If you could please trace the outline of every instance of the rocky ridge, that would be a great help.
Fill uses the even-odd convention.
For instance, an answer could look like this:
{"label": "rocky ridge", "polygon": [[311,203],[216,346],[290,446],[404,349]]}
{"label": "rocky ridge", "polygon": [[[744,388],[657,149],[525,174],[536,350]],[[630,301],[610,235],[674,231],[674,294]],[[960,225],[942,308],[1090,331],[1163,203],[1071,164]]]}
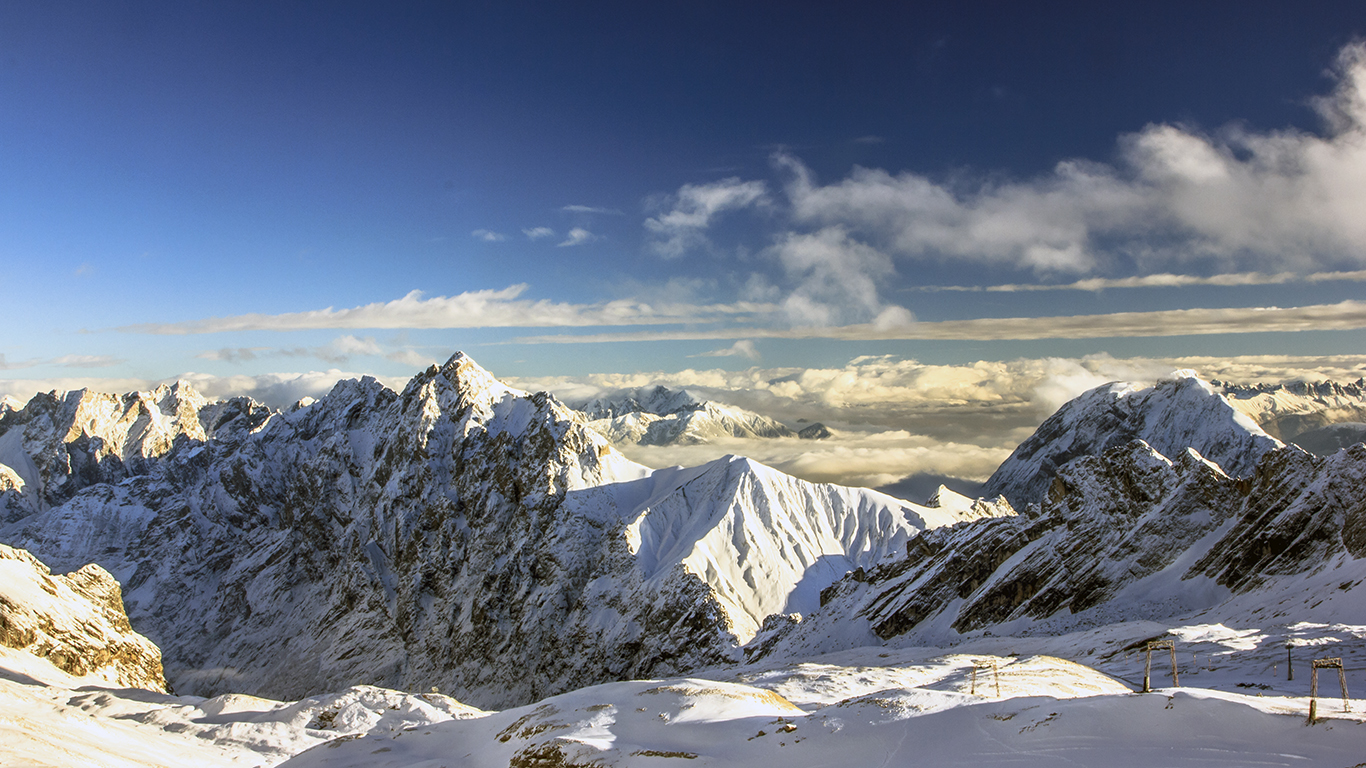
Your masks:
{"label": "rocky ridge", "polygon": [[765,638],[766,654],[802,654],[861,644],[936,645],[986,633],[1001,635],[1051,634],[1135,619],[1161,620],[1202,611],[1217,617],[1222,605],[1243,605],[1232,614],[1246,611],[1248,596],[1278,594],[1277,600],[1257,598],[1254,613],[1274,619],[1277,605],[1300,604],[1303,618],[1337,590],[1348,590],[1366,576],[1366,502],[1359,490],[1366,485],[1366,445],[1359,444],[1322,459],[1291,445],[1268,451],[1244,478],[1232,477],[1189,447],[1170,460],[1139,439],[1059,467],[1044,499],[1021,515],[970,522],[929,530],[908,541],[906,557],[864,573],[855,572],[822,592],[822,610]]}
{"label": "rocky ridge", "polygon": [[602,681],[663,675],[729,661],[770,610],[815,605],[818,592],[850,567],[871,567],[925,526],[952,523],[977,512],[930,510],[868,491],[802,483],[750,461],[728,458],[699,468],[652,471],[628,461],[552,396],[510,390],[462,354],[430,369],[396,393],[369,379],[339,383],[325,399],[280,415],[222,403],[202,441],[188,431],[142,473],[87,485],[64,501],[0,529],[0,539],[23,544],[57,567],[96,560],[124,581],[129,615],[164,651],[168,676],[181,692],[207,694],[232,690],[289,699],[362,682],[417,690],[436,685],[480,706],[503,706]]}
{"label": "rocky ridge", "polygon": [[[1335,424],[1366,422],[1366,378],[1344,384],[1328,381],[1313,383],[1304,382],[1272,385],[1266,384],[1243,385],[1214,381],[1210,384],[1226,398],[1233,407],[1253,419],[1270,435],[1285,442],[1297,441],[1302,437]],[[1307,445],[1301,445],[1308,450],[1313,450]]]}
{"label": "rocky ridge", "polygon": [[793,437],[799,434],[771,418],[737,407],[698,399],[685,390],[675,390],[661,385],[617,391],[583,403],[577,407],[592,428],[606,436],[615,444],[663,445],[704,443],[719,437],[762,438]]}
{"label": "rocky ridge", "polygon": [[1210,385],[1189,371],[1177,371],[1172,379],[1144,388],[1120,382],[1095,387],[1062,406],[1005,460],[983,487],[984,497],[1002,495],[1018,508],[1039,501],[1062,466],[1080,457],[1096,455],[1139,438],[1163,455],[1176,456],[1191,447],[1234,477],[1251,472],[1263,454],[1283,444],[1265,433],[1252,418],[1235,408]]}
{"label": "rocky ridge", "polygon": [[53,575],[43,563],[26,551],[0,544],[0,644],[46,660],[64,672],[78,678],[97,678],[111,685],[167,692],[159,649],[145,637],[133,631],[123,607],[119,585],[108,572],[93,563],[67,575]]}

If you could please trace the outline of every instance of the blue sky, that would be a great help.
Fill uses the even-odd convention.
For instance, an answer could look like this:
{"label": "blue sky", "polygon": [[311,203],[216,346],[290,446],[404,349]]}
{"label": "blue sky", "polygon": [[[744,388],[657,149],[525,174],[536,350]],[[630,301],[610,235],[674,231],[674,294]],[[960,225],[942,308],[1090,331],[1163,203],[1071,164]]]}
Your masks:
{"label": "blue sky", "polygon": [[979,360],[1362,355],[1366,331],[1366,76],[1366,8],[1360,2],[1147,4],[891,4],[735,3],[58,3],[0,4],[0,324],[0,390],[25,397],[37,388],[153,381],[189,373],[222,379],[334,370],[399,378],[463,348],[496,374],[529,378],[705,369],[834,368],[865,355],[965,366]]}

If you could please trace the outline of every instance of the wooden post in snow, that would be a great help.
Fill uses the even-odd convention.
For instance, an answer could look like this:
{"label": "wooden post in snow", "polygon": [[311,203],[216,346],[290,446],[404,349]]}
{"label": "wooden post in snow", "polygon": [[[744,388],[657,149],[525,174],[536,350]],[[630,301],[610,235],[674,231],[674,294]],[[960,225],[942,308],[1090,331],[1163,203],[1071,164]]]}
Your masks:
{"label": "wooden post in snow", "polygon": [[1150,676],[1151,668],[1151,658],[1153,650],[1168,649],[1170,654],[1173,687],[1179,687],[1179,683],[1174,646],[1174,641],[1170,638],[1147,642],[1145,665],[1143,692],[1151,692]]}
{"label": "wooden post in snow", "polygon": [[976,696],[976,682],[978,669],[990,669],[993,673],[996,695],[997,699],[1000,697],[999,674],[999,669],[996,661],[987,661],[975,660],[971,675],[971,694]]}
{"label": "wooden post in snow", "polygon": [[1315,723],[1317,712],[1316,702],[1317,692],[1317,676],[1319,668],[1334,668],[1338,669],[1342,696],[1344,704],[1344,713],[1349,711],[1349,701],[1345,678],[1345,672],[1341,658],[1332,658],[1316,659],[1312,661],[1310,704],[1307,723],[1311,725]]}

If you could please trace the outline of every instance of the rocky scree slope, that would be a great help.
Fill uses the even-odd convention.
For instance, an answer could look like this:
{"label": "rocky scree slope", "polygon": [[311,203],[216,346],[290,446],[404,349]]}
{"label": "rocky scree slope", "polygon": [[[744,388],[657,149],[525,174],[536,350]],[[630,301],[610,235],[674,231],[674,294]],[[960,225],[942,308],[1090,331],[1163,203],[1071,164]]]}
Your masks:
{"label": "rocky scree slope", "polygon": [[45,565],[25,550],[0,545],[0,644],[45,659],[73,677],[97,677],[115,686],[167,692],[159,649],[145,637],[133,631],[123,607],[119,585],[108,572],[93,563],[67,575],[53,575]]}
{"label": "rocky scree slope", "polygon": [[[287,699],[358,683],[424,690],[432,684],[480,706],[506,706],[598,682],[669,674],[729,661],[766,612],[814,606],[816,594],[850,567],[871,566],[927,525],[946,524],[984,513],[971,510],[932,511],[875,493],[800,482],[733,456],[692,470],[651,471],[625,459],[553,397],[510,390],[462,354],[431,368],[396,394],[370,379],[343,382],[314,404],[205,441],[180,440],[148,472],[86,487],[64,502],[0,528],[0,539],[22,544],[56,567],[95,560],[121,578],[132,622],[161,645],[171,681],[183,693],[247,692]],[[254,408],[239,407],[230,423],[254,424]]]}
{"label": "rocky scree slope", "polygon": [[1061,467],[1078,457],[1095,455],[1138,438],[1163,455],[1176,456],[1191,447],[1234,477],[1251,472],[1263,454],[1282,445],[1191,371],[1178,371],[1173,379],[1145,388],[1118,382],[1097,387],[1066,403],[1046,421],[1001,464],[982,489],[984,497],[1005,496],[1017,509],[1039,501]]}

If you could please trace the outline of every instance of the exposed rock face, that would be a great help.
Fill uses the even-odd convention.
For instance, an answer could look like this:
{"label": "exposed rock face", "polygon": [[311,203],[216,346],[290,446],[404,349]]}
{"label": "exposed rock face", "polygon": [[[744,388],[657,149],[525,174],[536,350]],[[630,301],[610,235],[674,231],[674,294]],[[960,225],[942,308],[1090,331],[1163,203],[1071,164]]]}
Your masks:
{"label": "exposed rock face", "polygon": [[662,385],[621,391],[582,404],[579,409],[591,427],[606,436],[615,444],[663,445],[701,443],[720,437],[766,438],[795,436],[792,430],[768,417],[736,407],[713,402],[698,400],[685,390],[672,390]]}
{"label": "exposed rock face", "polygon": [[106,570],[92,564],[68,575],[52,575],[47,567],[28,552],[0,544],[0,644],[44,658],[63,671],[78,677],[97,676],[113,685],[167,692],[159,650],[151,641],[133,631],[124,612],[119,585]]}
{"label": "exposed rock face", "polygon": [[1095,455],[1138,438],[1162,454],[1176,456],[1189,447],[1222,467],[1229,475],[1240,476],[1251,472],[1262,455],[1282,444],[1262,431],[1251,418],[1234,408],[1208,384],[1188,372],[1182,372],[1174,379],[1143,389],[1117,382],[1090,390],[1061,407],[995,471],[982,490],[985,497],[1003,495],[1017,508],[1039,501],[1060,468],[1077,457]]}
{"label": "exposed rock face", "polygon": [[1159,619],[1213,607],[1235,596],[1269,588],[1283,578],[1305,583],[1314,575],[1366,557],[1366,445],[1358,445],[1321,460],[1291,445],[1269,452],[1247,478],[1233,479],[1189,448],[1172,462],[1140,440],[1077,460],[1059,470],[1042,505],[1021,516],[990,519],[927,531],[907,543],[907,559],[840,580],[822,593],[823,609],[769,644],[773,652],[813,646],[821,634],[842,623],[862,620],[878,638],[930,644],[986,627],[998,634],[1056,631],[1139,618]]}
{"label": "exposed rock face", "polygon": [[817,422],[805,427],[798,432],[798,437],[803,439],[818,440],[829,438],[833,436],[830,430],[824,424]]}
{"label": "exposed rock face", "polygon": [[219,407],[211,440],[178,442],[145,474],[87,487],[67,501],[1,529],[0,538],[22,543],[54,564],[98,560],[125,581],[129,612],[137,626],[162,645],[171,682],[184,694],[240,691],[288,699],[359,683],[423,690],[433,685],[481,706],[504,706],[607,680],[667,675],[731,660],[768,613],[815,607],[819,591],[852,567],[871,567],[924,527],[966,519],[961,510],[929,510],[869,491],[805,483],[733,456],[692,470],[651,471],[624,458],[552,396],[511,391],[462,354],[419,375],[399,394],[369,379],[339,383],[325,399],[255,424],[252,407]]}
{"label": "exposed rock face", "polygon": [[8,522],[68,500],[85,487],[102,483],[113,483],[153,472],[158,460],[179,443],[203,444],[210,436],[228,437],[257,428],[269,418],[270,411],[244,397],[211,404],[182,381],[155,390],[118,396],[83,390],[63,393],[55,392],[35,395],[23,408],[0,411],[0,523]]}

